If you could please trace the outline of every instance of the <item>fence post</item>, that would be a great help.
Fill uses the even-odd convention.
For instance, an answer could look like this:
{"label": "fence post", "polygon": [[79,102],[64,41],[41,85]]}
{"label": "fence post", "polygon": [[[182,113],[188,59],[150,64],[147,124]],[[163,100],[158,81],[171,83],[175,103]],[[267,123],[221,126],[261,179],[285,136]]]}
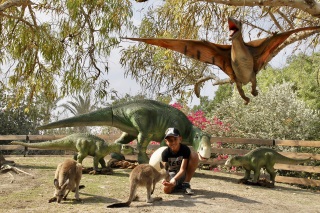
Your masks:
{"label": "fence post", "polygon": [[[24,148],[24,156],[25,158],[27,154],[28,156],[28,148],[26,145]],[[26,143],[30,143],[30,140],[28,135],[26,135]]]}

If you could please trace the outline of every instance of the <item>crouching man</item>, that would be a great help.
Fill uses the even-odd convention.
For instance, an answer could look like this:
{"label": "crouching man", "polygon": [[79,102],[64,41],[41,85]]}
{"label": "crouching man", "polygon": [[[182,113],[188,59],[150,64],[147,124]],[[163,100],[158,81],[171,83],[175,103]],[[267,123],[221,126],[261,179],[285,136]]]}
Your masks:
{"label": "crouching man", "polygon": [[167,194],[177,191],[183,190],[185,194],[191,195],[194,194],[190,186],[190,182],[198,166],[199,159],[197,153],[191,150],[187,145],[181,144],[182,138],[178,129],[174,128],[168,128],[165,133],[165,141],[168,147],[162,153],[162,161],[168,163],[169,169],[168,167],[170,177],[170,181],[163,180],[162,183],[164,186],[164,192]]}

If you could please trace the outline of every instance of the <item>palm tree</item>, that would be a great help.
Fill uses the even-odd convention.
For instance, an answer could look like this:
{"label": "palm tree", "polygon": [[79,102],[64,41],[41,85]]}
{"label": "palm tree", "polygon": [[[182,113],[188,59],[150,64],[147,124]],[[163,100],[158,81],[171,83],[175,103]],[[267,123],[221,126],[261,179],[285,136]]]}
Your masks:
{"label": "palm tree", "polygon": [[[72,96],[72,100],[68,101],[65,103],[60,105],[59,107],[63,107],[65,110],[63,111],[68,111],[72,114],[76,116],[79,115],[86,113],[87,113],[96,109],[97,109],[97,102],[92,103],[92,99],[91,99],[90,95],[79,95],[77,96]],[[85,127],[78,127],[77,129],[82,132],[84,131],[88,131],[89,130]]]}

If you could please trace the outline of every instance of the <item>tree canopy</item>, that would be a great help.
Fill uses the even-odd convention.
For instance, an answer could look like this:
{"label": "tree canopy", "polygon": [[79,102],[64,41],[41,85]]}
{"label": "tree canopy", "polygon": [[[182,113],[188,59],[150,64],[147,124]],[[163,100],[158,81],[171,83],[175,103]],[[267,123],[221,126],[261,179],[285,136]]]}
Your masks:
{"label": "tree canopy", "polygon": [[[319,18],[311,15],[296,7],[288,7],[281,1],[284,6],[280,6],[280,2],[275,3],[274,7],[266,6],[265,1],[259,5],[252,7],[253,2],[247,7],[245,7],[247,1],[239,1],[244,3],[232,5],[236,1],[201,1],[179,0],[168,0],[158,7],[151,8],[143,19],[139,28],[133,36],[145,38],[149,37],[166,38],[207,40],[219,44],[230,44],[229,40],[228,17],[233,17],[243,22],[245,39],[247,41],[255,39],[264,38],[271,35],[276,32],[284,32],[289,30],[307,26],[315,26],[320,25]],[[165,49],[142,43],[135,42],[131,42],[131,46],[122,52],[121,64],[126,68],[126,73],[133,76],[141,85],[156,94],[169,93],[173,95],[179,95],[186,96],[193,94],[193,86],[200,82],[211,81],[213,86],[231,82],[220,77],[222,72],[219,68],[214,66],[205,64],[182,55],[182,54]],[[318,45],[319,37],[314,34],[320,31],[313,32],[307,32],[295,34],[287,39],[285,43],[276,50],[275,55],[291,43],[295,45],[290,47],[293,53],[296,47],[302,50],[312,51]],[[307,40],[301,41],[306,38]]]}
{"label": "tree canopy", "polygon": [[268,67],[266,71],[262,73],[259,77],[260,82],[259,87],[262,90],[266,91],[269,86],[276,84],[280,84],[284,82],[293,82],[293,90],[297,93],[297,97],[305,102],[311,108],[315,109],[320,110],[320,60],[320,53],[318,52],[311,55],[301,54],[293,55],[287,59],[287,65],[281,68],[276,68]]}
{"label": "tree canopy", "polygon": [[270,85],[265,91],[261,91],[260,95],[253,99],[252,102],[245,107],[241,104],[241,100],[239,96],[233,96],[223,101],[210,116],[217,117],[224,123],[229,125],[228,136],[232,137],[255,138],[271,139],[310,140],[318,140],[320,137],[319,126],[320,128],[320,119],[319,115],[320,111],[314,110],[309,108],[304,101],[298,99],[297,95],[297,91],[294,90],[294,83],[285,82],[280,84]]}
{"label": "tree canopy", "polygon": [[[94,90],[97,97],[105,97],[110,93],[108,86],[110,80],[107,76],[109,68],[108,61],[112,50],[125,43],[120,37],[131,35],[142,37],[188,38],[209,40],[218,43],[227,43],[227,19],[230,15],[240,20],[245,24],[247,39],[262,38],[274,32],[281,32],[299,27],[320,25],[319,15],[319,1],[272,1],[272,5],[267,1],[235,1],[212,1],[170,0],[158,2],[139,0],[135,1],[123,0],[99,0],[95,1],[81,0],[52,1],[44,0],[35,2],[28,0],[5,0],[0,2],[0,78],[0,85],[8,100],[9,107],[13,104],[19,105],[19,101],[25,100],[31,103],[41,96],[48,100],[53,101],[61,96],[70,95],[83,89]],[[121,63],[126,69],[125,75],[132,77],[148,91],[154,94],[177,95],[190,95],[192,91],[191,85],[203,80],[211,80],[213,85],[222,82],[219,69],[184,57],[171,51],[141,44],[135,44],[129,48],[124,47]],[[305,38],[309,38],[305,44],[309,49],[318,44],[319,37],[313,36],[309,33],[303,33],[289,38],[287,44]],[[135,20],[133,16],[134,4],[144,4],[146,13],[142,13],[141,24],[134,25]],[[5,93],[8,88],[15,90],[12,94]]]}
{"label": "tree canopy", "polygon": [[108,72],[108,57],[112,49],[118,47],[119,39],[124,30],[126,32],[132,28],[132,3],[128,0],[89,1],[85,0],[50,1],[44,0],[36,3],[28,0],[8,0],[0,2],[0,29],[1,35],[0,44],[1,82],[5,89],[9,87],[15,88],[15,94],[12,98],[15,104],[18,100],[27,99],[30,103],[40,94],[44,94],[49,100],[81,90],[85,87],[94,88],[96,95],[102,97],[107,94],[109,82],[105,76]]}

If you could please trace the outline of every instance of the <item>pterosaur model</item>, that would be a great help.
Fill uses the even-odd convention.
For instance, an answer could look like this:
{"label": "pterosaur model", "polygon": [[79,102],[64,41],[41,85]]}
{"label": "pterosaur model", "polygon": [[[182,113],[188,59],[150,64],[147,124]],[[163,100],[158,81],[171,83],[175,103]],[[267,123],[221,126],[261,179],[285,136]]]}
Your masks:
{"label": "pterosaur model", "polygon": [[[261,39],[254,40],[246,43],[243,39],[242,32],[242,23],[239,21],[229,17],[228,21],[230,34],[231,45],[227,45],[217,44],[202,40],[178,39],[152,38],[125,38],[131,40],[143,42],[173,50],[200,61],[218,66],[219,68],[229,76],[232,82],[236,83],[237,88],[240,95],[245,101],[245,104],[248,104],[250,100],[245,94],[242,88],[242,86],[251,82],[252,86],[251,94],[257,97],[258,93],[256,87],[257,83],[256,76],[259,71],[274,57],[275,51],[290,35],[297,32],[315,30],[319,30],[320,26],[300,28],[281,33],[274,33],[272,36]],[[195,89],[196,94],[199,98],[199,90]]]}

